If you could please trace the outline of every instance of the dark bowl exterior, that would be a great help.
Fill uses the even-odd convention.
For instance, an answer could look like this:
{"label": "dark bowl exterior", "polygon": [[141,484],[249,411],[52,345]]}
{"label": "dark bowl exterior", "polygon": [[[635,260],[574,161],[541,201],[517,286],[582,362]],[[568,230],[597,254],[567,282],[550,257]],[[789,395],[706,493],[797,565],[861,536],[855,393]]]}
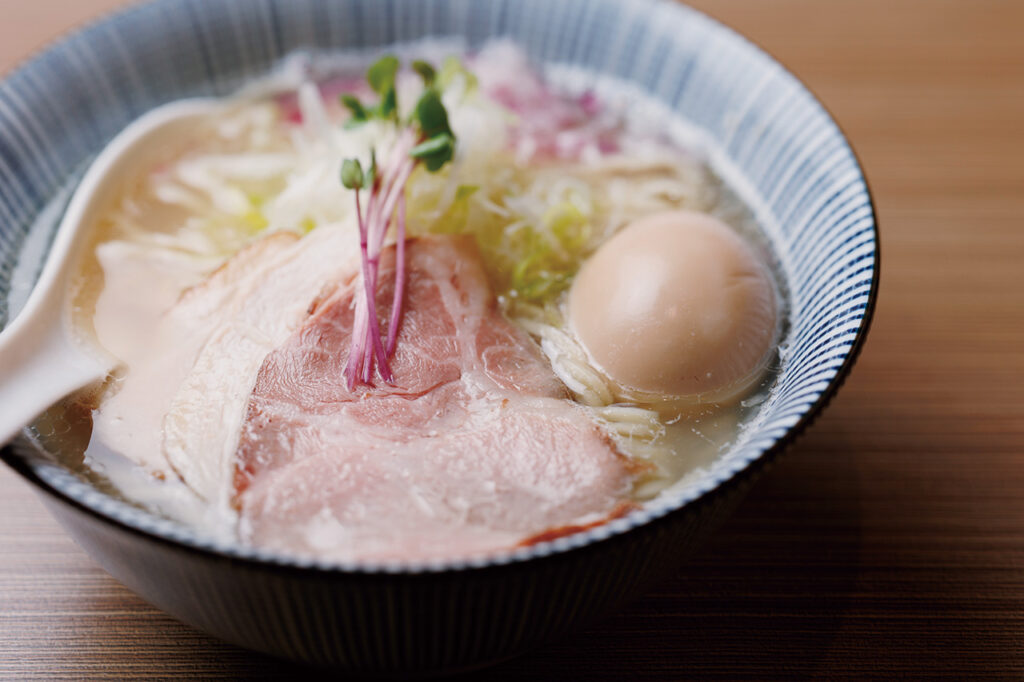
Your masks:
{"label": "dark bowl exterior", "polygon": [[774,61],[728,29],[675,3],[640,0],[322,0],[155,0],[112,15],[46,50],[0,83],[0,321],[6,320],[10,274],[27,238],[42,207],[78,169],[127,123],[154,106],[182,97],[226,94],[294,49],[366,49],[431,36],[461,36],[471,48],[496,35],[518,41],[534,59],[578,66],[634,83],[708,133],[781,225],[772,238],[784,253],[794,308],[788,363],[763,422],[733,458],[668,507],[627,517],[612,531],[595,530],[518,558],[475,565],[396,571],[322,566],[283,559],[267,560],[169,529],[149,515],[93,491],[25,441],[2,448],[0,456],[38,489],[50,511],[96,561],[133,591],[184,622],[236,644],[292,660],[380,676],[425,676],[477,667],[501,660],[571,630],[611,609],[660,575],[670,572],[727,517],[762,470],[819,413],[847,375],[864,340],[877,296],[879,259],[874,211],[860,168],[840,131],[812,96]]}
{"label": "dark bowl exterior", "polygon": [[[276,565],[221,555],[176,544],[115,523],[72,502],[37,480],[45,506],[83,549],[113,577],[163,611],[203,631],[237,645],[298,662],[362,674],[407,677],[434,676],[482,667],[508,658],[575,629],[609,611],[653,581],[674,571],[701,540],[730,515],[754,479],[752,471],[682,510],[624,534],[571,551],[521,562],[471,569],[411,574],[342,572]],[[31,481],[34,476],[15,465]]]}

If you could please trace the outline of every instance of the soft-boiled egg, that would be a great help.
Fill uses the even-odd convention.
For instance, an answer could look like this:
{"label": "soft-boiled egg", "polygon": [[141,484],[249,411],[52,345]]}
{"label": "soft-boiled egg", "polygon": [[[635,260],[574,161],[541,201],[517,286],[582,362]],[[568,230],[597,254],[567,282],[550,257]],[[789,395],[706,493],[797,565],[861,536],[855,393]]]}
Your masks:
{"label": "soft-boiled egg", "polygon": [[739,397],[761,377],[772,354],[777,332],[778,302],[771,274],[746,242],[728,226],[713,216],[691,211],[673,211],[648,216],[627,225],[586,261],[575,279],[569,295],[568,316],[573,331],[594,364],[621,388],[625,396],[720,403]]}

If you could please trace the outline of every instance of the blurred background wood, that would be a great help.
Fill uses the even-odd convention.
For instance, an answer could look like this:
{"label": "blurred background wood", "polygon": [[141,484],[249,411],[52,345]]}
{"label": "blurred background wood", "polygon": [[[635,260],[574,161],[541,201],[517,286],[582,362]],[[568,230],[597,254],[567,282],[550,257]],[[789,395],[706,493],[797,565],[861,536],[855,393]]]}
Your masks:
{"label": "blurred background wood", "polygon": [[[1024,676],[1024,47],[1024,2],[982,0],[699,0],[692,3],[752,38],[804,79],[841,122],[861,157],[876,197],[882,231],[883,291],[870,341],[850,380],[820,421],[765,477],[736,515],[678,576],[616,616],[576,636],[489,671],[490,678],[680,679],[685,678],[1018,678]],[[219,643],[164,616],[109,578],[61,532],[25,484],[4,467],[0,479],[0,677],[118,679],[285,677],[289,667]],[[77,23],[117,4],[116,0],[0,0],[0,68],[6,68]]]}

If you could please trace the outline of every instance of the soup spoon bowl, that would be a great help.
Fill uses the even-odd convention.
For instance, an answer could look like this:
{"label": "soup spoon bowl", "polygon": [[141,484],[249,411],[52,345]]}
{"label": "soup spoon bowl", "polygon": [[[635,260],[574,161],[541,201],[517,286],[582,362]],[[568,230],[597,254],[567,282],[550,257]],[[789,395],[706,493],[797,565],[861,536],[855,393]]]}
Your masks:
{"label": "soup spoon bowl", "polygon": [[118,362],[84,334],[74,332],[70,326],[71,306],[69,293],[73,268],[88,243],[96,217],[106,207],[125,178],[140,168],[144,168],[160,153],[162,142],[180,135],[181,131],[214,111],[218,105],[215,100],[195,98],[173,102],[152,110],[124,128],[93,161],[75,190],[60,223],[39,278],[24,307],[0,334],[0,404],[5,408],[0,414],[0,444],[8,442],[38,415],[62,398],[103,380]]}

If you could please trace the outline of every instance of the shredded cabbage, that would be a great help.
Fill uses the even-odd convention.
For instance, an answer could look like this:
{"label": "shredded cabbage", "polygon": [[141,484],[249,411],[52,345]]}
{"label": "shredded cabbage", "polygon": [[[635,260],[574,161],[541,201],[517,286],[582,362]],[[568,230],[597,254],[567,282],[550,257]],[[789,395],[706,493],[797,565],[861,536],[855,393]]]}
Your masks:
{"label": "shredded cabbage", "polygon": [[[500,43],[485,48],[467,63],[452,56],[444,60],[436,76],[459,144],[453,162],[438,173],[414,172],[407,185],[407,219],[409,234],[468,233],[475,235],[496,289],[505,304],[554,302],[568,287],[582,260],[629,218],[670,207],[708,208],[716,198],[704,196],[708,182],[701,163],[665,149],[654,136],[637,136],[626,129],[615,112],[606,111],[591,93],[572,99],[551,91],[516,48]],[[393,128],[374,120],[358,126],[345,126],[346,110],[335,103],[338,85],[331,81],[322,86],[302,82],[295,97],[237,102],[207,129],[199,131],[191,149],[155,174],[135,197],[136,208],[121,207],[122,237],[145,231],[147,209],[154,203],[181,211],[179,229],[169,235],[178,249],[204,257],[226,257],[264,233],[286,229],[301,234],[323,227],[355,232],[354,208],[350,193],[338,181],[342,158],[368,159],[372,147],[384,158],[396,142]],[[421,80],[405,72],[396,80],[400,104],[415,102]]]}

